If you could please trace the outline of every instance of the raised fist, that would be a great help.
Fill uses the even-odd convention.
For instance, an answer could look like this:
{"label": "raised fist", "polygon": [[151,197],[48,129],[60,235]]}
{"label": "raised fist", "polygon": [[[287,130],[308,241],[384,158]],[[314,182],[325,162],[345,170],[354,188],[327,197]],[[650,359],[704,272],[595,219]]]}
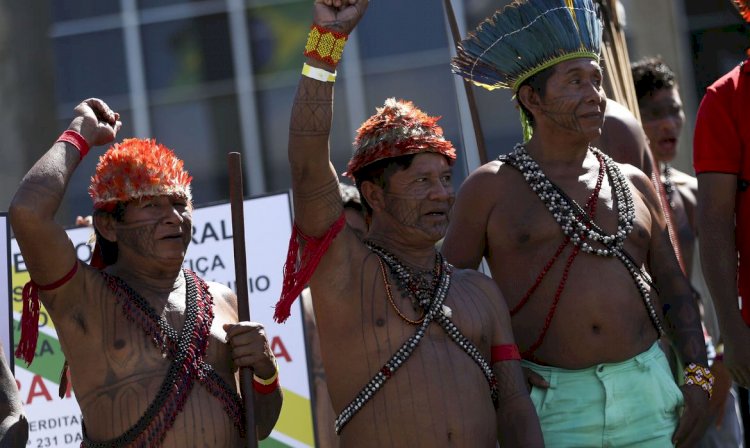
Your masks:
{"label": "raised fist", "polygon": [[113,111],[101,100],[94,98],[90,98],[80,103],[74,110],[75,116],[68,129],[79,132],[91,147],[103,145],[107,144],[113,141],[122,124],[119,120],[119,114]]}
{"label": "raised fist", "polygon": [[350,34],[364,14],[369,2],[368,0],[315,0],[313,20],[314,23],[325,28],[344,34]]}

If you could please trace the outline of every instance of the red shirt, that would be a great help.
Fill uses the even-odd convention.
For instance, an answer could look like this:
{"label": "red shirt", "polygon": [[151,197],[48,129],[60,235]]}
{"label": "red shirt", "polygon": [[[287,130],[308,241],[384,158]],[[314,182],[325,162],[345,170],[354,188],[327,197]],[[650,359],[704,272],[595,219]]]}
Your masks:
{"label": "red shirt", "polygon": [[734,174],[738,176],[738,187],[736,199],[736,243],[739,256],[738,281],[739,294],[742,298],[743,319],[750,325],[750,186],[750,87],[750,60],[746,60],[714,83],[708,88],[698,110],[694,139],[694,168],[696,173],[713,172]]}

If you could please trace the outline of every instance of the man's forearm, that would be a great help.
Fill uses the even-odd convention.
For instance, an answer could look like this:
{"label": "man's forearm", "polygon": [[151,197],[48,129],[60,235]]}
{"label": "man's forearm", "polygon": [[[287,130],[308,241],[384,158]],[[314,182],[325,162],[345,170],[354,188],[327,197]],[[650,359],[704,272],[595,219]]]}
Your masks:
{"label": "man's forearm", "polygon": [[671,337],[684,364],[695,363],[707,367],[707,355],[704,336],[702,329],[698,307],[692,295],[688,293],[676,294],[669,294],[669,291],[664,291],[666,296],[672,298],[666,303],[665,322],[665,329]]}
{"label": "man's forearm", "polygon": [[[320,81],[301,75],[292,109],[289,132],[289,159],[293,169],[308,162],[328,163],[329,158],[327,153],[328,141],[332,123],[333,107],[333,83]],[[308,61],[311,65],[314,61]]]}
{"label": "man's forearm", "polygon": [[63,198],[68,182],[80,160],[79,153],[69,144],[62,142],[56,142],[30,170],[24,177],[11,203],[11,219],[13,214],[26,213],[32,213],[39,218],[53,219],[56,212]]}
{"label": "man's forearm", "polygon": [[504,398],[497,415],[498,427],[498,441],[501,446],[518,447],[543,447],[544,445],[539,420],[530,398],[526,390],[523,390],[514,396]]}
{"label": "man's forearm", "polygon": [[738,304],[737,277],[737,255],[733,228],[732,231],[701,235],[699,239],[702,270],[714,304],[722,333],[732,333],[734,329],[744,327]]}
{"label": "man's forearm", "polygon": [[268,437],[273,429],[278,419],[283,401],[283,395],[280,387],[270,394],[265,394],[254,393],[254,407],[257,432],[258,438],[262,440]]}

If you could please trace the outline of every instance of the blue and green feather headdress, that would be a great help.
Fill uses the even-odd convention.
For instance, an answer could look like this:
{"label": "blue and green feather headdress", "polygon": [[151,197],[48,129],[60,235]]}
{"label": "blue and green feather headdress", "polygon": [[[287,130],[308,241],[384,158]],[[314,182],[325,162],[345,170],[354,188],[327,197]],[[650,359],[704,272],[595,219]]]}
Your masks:
{"label": "blue and green feather headdress", "polygon": [[[599,62],[602,36],[602,26],[593,0],[520,0],[496,12],[482,23],[465,39],[458,46],[457,55],[452,62],[453,72],[486,89],[507,88],[517,92],[523,82],[532,76],[558,63],[575,58],[590,58]],[[531,131],[527,118],[522,114],[525,141],[529,139]]]}

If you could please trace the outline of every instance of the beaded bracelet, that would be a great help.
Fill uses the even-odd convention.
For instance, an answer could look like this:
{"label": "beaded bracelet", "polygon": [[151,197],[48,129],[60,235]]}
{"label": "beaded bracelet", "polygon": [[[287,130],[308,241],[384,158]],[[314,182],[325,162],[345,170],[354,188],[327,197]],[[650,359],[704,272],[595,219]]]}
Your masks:
{"label": "beaded bracelet", "polygon": [[72,130],[66,130],[59,136],[56,142],[64,142],[69,143],[77,149],[79,153],[81,161],[89,151],[90,147],[82,135],[76,131]]}
{"label": "beaded bracelet", "polygon": [[336,72],[331,73],[331,72],[315,67],[311,66],[304,62],[302,71],[302,75],[323,82],[335,82],[337,74]]}
{"label": "beaded bracelet", "polygon": [[279,372],[277,364],[276,369],[274,373],[271,378],[265,379],[261,378],[256,375],[253,375],[253,389],[260,394],[265,395],[269,394],[275,391],[279,386]]}
{"label": "beaded bracelet", "polygon": [[712,393],[714,378],[712,374],[708,368],[699,365],[695,363],[690,363],[685,367],[684,371],[685,385],[698,385],[707,393],[710,400]]}
{"label": "beaded bracelet", "polygon": [[317,25],[312,25],[305,48],[304,55],[324,62],[334,67],[336,67],[342,56],[344,47],[348,39],[348,35],[336,32]]}

